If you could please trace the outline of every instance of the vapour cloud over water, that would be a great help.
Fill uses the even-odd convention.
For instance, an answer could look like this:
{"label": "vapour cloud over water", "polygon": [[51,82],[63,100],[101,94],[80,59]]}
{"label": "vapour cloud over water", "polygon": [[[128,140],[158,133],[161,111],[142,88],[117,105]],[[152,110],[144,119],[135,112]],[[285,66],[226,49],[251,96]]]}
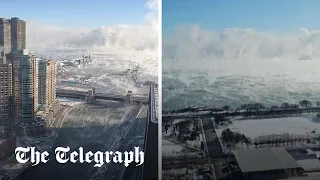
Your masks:
{"label": "vapour cloud over water", "polygon": [[264,32],[252,29],[230,28],[219,32],[215,31],[205,30],[196,25],[191,26],[181,26],[176,28],[173,34],[170,38],[165,38],[163,42],[164,46],[164,50],[163,50],[165,59],[174,59],[180,61],[229,60],[236,59],[247,60],[260,59],[281,58],[304,59],[312,58],[315,59],[320,58],[320,52],[316,49],[320,49],[320,31],[309,31],[311,30],[301,28],[291,33],[281,35]]}
{"label": "vapour cloud over water", "polygon": [[157,0],[151,0],[144,5],[150,10],[146,17],[149,23],[142,25],[119,25],[111,27],[102,26],[96,29],[92,29],[84,27],[76,28],[65,28],[53,26],[35,21],[28,21],[27,27],[28,33],[28,47],[31,49],[37,49],[55,46],[84,47],[88,48],[101,47],[110,49],[113,48],[127,49],[148,50],[155,50],[156,52],[158,41],[158,36],[157,7]]}
{"label": "vapour cloud over water", "polygon": [[[45,24],[34,20],[27,21],[27,43],[28,49],[32,50],[39,58],[48,58],[53,59],[59,62],[61,72],[56,78],[62,82],[57,85],[61,88],[78,88],[83,89],[94,86],[98,92],[114,94],[126,94],[129,89],[136,93],[145,94],[147,90],[136,83],[130,73],[123,73],[130,69],[139,67],[137,78],[143,83],[144,81],[157,79],[158,61],[157,62],[158,48],[158,33],[157,0],[150,0],[144,4],[148,11],[145,16],[146,20],[145,24],[136,25],[128,24],[121,24],[114,26],[104,26],[102,23],[101,27],[93,29],[86,27],[85,22],[83,27],[71,28],[54,26],[49,24]],[[80,58],[83,55],[91,55],[94,63],[78,67],[72,67],[66,66],[66,63],[60,61],[69,61],[76,58]],[[79,76],[84,77],[89,77],[87,85],[76,83],[68,83],[79,77]]]}
{"label": "vapour cloud over water", "polygon": [[267,105],[279,104],[283,102],[296,103],[304,98],[314,102],[319,100],[320,90],[320,81],[318,77],[320,76],[320,50],[320,31],[313,31],[301,28],[286,34],[275,34],[251,29],[229,28],[220,32],[209,30],[205,30],[195,24],[194,26],[181,26],[176,28],[174,33],[170,37],[166,37],[163,41],[163,95],[164,109],[174,109],[192,106],[214,106],[218,107],[228,104],[234,106],[238,106],[245,103],[261,102]]}

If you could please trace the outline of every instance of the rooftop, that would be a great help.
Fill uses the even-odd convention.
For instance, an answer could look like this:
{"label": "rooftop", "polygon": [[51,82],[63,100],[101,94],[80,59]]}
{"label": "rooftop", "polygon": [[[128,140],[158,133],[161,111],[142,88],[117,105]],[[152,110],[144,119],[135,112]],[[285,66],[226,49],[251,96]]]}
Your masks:
{"label": "rooftop", "polygon": [[316,159],[310,159],[298,160],[297,163],[300,164],[303,169],[307,171],[312,171],[319,170],[320,168],[320,162],[319,160],[315,158]]}
{"label": "rooftop", "polygon": [[244,150],[240,149],[234,151],[234,155],[237,161],[242,172],[252,172],[265,171],[276,170],[294,168],[302,168],[289,153],[283,148],[261,148],[263,149],[248,150]]}

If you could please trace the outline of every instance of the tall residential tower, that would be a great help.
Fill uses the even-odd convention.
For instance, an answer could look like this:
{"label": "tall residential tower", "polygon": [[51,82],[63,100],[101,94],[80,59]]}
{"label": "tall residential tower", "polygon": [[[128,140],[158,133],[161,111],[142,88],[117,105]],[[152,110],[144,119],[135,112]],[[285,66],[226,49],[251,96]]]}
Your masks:
{"label": "tall residential tower", "polygon": [[19,50],[26,49],[26,22],[16,17],[14,17],[9,20],[11,27],[11,49],[14,50]]}
{"label": "tall residential tower", "polygon": [[11,115],[12,109],[12,65],[10,64],[2,64],[0,63],[0,112],[0,138],[6,138],[10,136],[12,123],[12,113]]}
{"label": "tall residential tower", "polygon": [[9,22],[4,18],[0,18],[0,63],[4,63],[5,54],[9,53],[11,50],[11,26]]}
{"label": "tall residential tower", "polygon": [[45,106],[49,105],[55,101],[56,93],[56,87],[55,89],[56,83],[56,77],[55,73],[56,73],[55,61],[53,60],[41,60],[43,61],[39,61],[39,82],[38,80],[39,89],[38,94],[39,92],[39,104]]}
{"label": "tall residential tower", "polygon": [[17,50],[13,51],[6,55],[7,62],[12,64],[13,83],[14,111],[13,115],[15,120],[19,122],[31,123],[34,119],[35,112],[38,110],[38,64],[36,56],[32,53],[25,49],[23,50]]}

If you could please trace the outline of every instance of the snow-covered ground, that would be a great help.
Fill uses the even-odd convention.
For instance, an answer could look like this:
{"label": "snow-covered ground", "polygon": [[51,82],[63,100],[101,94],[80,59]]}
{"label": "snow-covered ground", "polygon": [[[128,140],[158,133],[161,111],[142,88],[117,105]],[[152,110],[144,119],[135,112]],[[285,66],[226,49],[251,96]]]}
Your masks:
{"label": "snow-covered ground", "polygon": [[235,120],[229,125],[225,127],[216,128],[217,135],[220,137],[223,130],[227,128],[235,132],[239,132],[252,139],[253,139],[259,136],[275,134],[284,134],[286,133],[296,135],[320,135],[320,119],[314,114],[309,114],[311,115],[306,115],[302,117],[293,117],[277,118],[263,119],[241,120]]}
{"label": "snow-covered ground", "polygon": [[[304,114],[299,117],[288,117],[278,118],[262,119],[240,120],[232,120],[232,124],[221,126],[215,126],[215,129],[224,153],[229,153],[233,149],[238,148],[245,149],[249,149],[263,147],[269,147],[280,146],[285,148],[289,150],[293,150],[301,148],[315,148],[320,146],[319,136],[320,134],[320,119],[316,117],[316,114],[309,113],[311,114]],[[251,142],[251,144],[241,143],[236,144],[230,149],[223,141],[221,137],[222,133],[225,129],[229,129],[233,132],[237,132],[246,136]]]}
{"label": "snow-covered ground", "polygon": [[[166,133],[164,130],[165,129],[163,126],[162,139],[162,156],[165,157],[184,157],[182,156],[189,157],[194,157],[198,156],[201,151],[201,141],[203,141],[203,137],[202,137],[201,133],[195,137],[195,140],[186,140],[181,142],[179,139],[179,135],[180,131],[176,126],[178,123],[182,123],[188,121],[188,120],[181,119],[177,119],[173,121],[172,122]],[[195,124],[200,125],[197,120],[192,122],[194,123],[190,123],[188,126],[190,132],[193,132]]]}
{"label": "snow-covered ground", "polygon": [[173,156],[177,156],[181,154],[185,148],[182,146],[171,141],[164,139],[162,139],[162,156],[167,156],[171,157]]}
{"label": "snow-covered ground", "polygon": [[195,165],[194,167],[190,168],[182,168],[166,170],[162,170],[162,179],[165,180],[174,180],[178,179],[189,180],[200,180],[205,179],[199,173],[199,169],[203,169],[208,168],[210,167],[207,165]]}
{"label": "snow-covered ground", "polygon": [[[189,144],[183,143],[180,144],[174,141],[169,140],[164,138],[162,138],[162,157],[165,158],[180,158],[185,157],[183,158],[190,157],[198,157],[201,151],[200,150],[195,148]],[[197,142],[191,141],[191,143],[195,143],[199,144]]]}

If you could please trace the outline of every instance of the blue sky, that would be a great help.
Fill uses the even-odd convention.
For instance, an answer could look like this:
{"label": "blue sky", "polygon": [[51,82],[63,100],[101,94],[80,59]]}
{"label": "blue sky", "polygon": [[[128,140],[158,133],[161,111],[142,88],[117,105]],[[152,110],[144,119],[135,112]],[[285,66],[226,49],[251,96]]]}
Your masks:
{"label": "blue sky", "polygon": [[8,18],[16,15],[22,19],[39,21],[47,24],[65,27],[91,27],[95,28],[104,25],[131,24],[143,24],[147,23],[145,17],[149,10],[144,5],[147,0],[0,0],[0,17],[4,17]]}
{"label": "blue sky", "polygon": [[162,20],[163,21],[162,25],[164,35],[170,34],[177,25],[184,25],[197,24],[206,29],[219,31],[226,28],[253,28],[261,31],[277,33],[282,33],[294,31],[298,28],[320,29],[320,0],[162,0],[162,11],[163,15]]}

